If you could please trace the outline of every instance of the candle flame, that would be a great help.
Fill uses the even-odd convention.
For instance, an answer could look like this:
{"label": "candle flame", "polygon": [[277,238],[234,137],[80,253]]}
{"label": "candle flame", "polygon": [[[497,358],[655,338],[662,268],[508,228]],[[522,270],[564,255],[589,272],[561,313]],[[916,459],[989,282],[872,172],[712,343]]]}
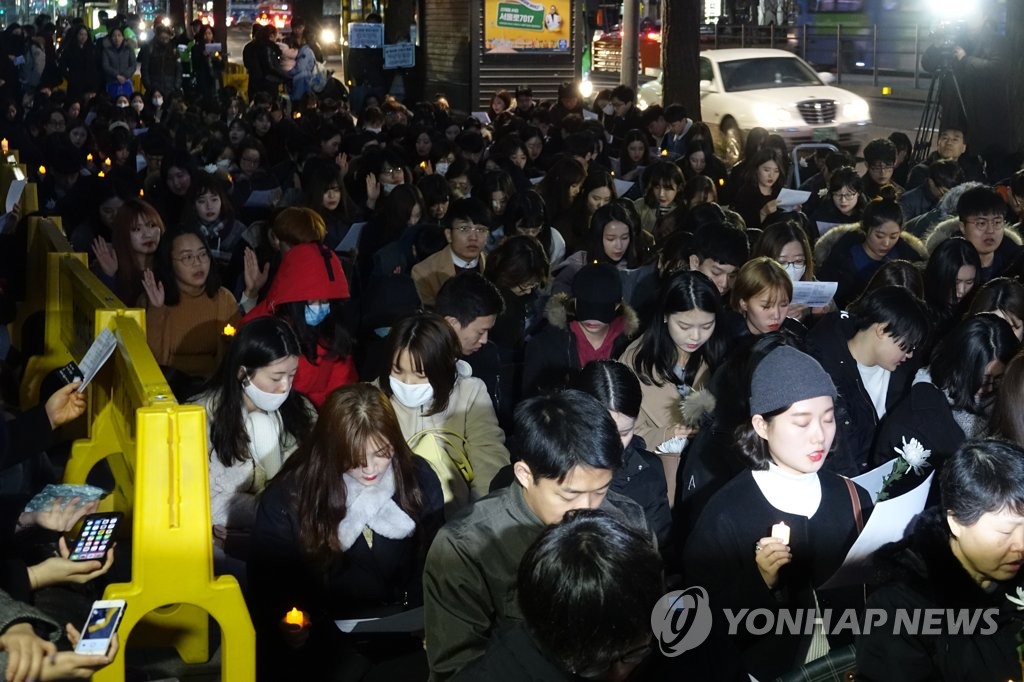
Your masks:
{"label": "candle flame", "polygon": [[668,151],[664,149],[662,151],[661,149],[660,155],[663,156],[663,157],[668,155]]}
{"label": "candle flame", "polygon": [[[226,324],[223,330],[223,335],[226,336],[233,337],[236,333],[236,328],[230,324]],[[292,611],[296,611],[296,609],[292,609]]]}
{"label": "candle flame", "polygon": [[45,166],[41,165],[40,167],[39,165],[38,171],[40,175],[45,175],[47,171],[46,170]]}
{"label": "candle flame", "polygon": [[303,626],[304,616],[303,612],[294,607],[288,611],[285,616],[285,623],[291,625]]}
{"label": "candle flame", "polygon": [[301,112],[296,111],[293,116],[296,119],[301,119],[302,115]]}
{"label": "candle flame", "polygon": [[106,177],[104,171],[99,171],[98,176],[100,178]]}
{"label": "candle flame", "polygon": [[88,162],[92,162],[94,157],[93,157],[92,153],[88,154],[86,158]]}
{"label": "candle flame", "polygon": [[8,152],[9,146],[8,140],[4,137],[0,142],[0,148],[5,155]]}

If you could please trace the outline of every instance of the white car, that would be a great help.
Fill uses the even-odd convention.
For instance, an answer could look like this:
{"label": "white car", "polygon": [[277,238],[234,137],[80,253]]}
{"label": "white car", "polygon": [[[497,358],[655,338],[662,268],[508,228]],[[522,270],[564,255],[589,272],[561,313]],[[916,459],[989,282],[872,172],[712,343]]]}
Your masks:
{"label": "white car", "polygon": [[[700,56],[701,119],[710,127],[724,158],[731,161],[739,158],[745,133],[757,126],[784,137],[790,147],[800,143],[836,139],[843,147],[856,146],[861,131],[871,123],[868,103],[862,98],[848,91],[827,84],[834,80],[830,73],[816,73],[810,65],[790,52],[776,49],[722,49],[701,51]],[[640,87],[637,104],[640,109],[662,102],[662,76]]]}

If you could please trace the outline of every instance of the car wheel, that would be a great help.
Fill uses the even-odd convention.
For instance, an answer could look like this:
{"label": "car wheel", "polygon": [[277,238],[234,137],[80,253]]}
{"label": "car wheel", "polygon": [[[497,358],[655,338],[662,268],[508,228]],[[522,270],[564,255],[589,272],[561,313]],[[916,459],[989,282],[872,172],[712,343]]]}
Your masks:
{"label": "car wheel", "polygon": [[741,130],[734,119],[727,117],[722,122],[720,127],[721,133],[721,145],[720,156],[729,168],[739,160],[742,153],[742,147],[743,143]]}

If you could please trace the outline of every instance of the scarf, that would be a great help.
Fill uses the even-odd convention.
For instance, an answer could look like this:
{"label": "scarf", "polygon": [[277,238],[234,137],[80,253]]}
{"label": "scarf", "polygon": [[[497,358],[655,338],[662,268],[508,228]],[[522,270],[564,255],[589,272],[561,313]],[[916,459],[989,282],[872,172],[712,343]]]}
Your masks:
{"label": "scarf", "polygon": [[585,367],[591,361],[612,359],[611,356],[616,339],[622,334],[625,324],[625,318],[620,315],[611,322],[606,336],[600,347],[596,348],[592,346],[580,324],[575,320],[570,323],[570,329],[574,336],[581,367]]}
{"label": "scarf", "polygon": [[392,539],[403,539],[412,535],[416,527],[415,521],[404,512],[393,499],[395,491],[394,469],[390,464],[375,485],[364,485],[346,473],[343,478],[346,489],[346,514],[340,523],[338,529],[338,538],[343,551],[350,549],[366,528],[384,537]]}

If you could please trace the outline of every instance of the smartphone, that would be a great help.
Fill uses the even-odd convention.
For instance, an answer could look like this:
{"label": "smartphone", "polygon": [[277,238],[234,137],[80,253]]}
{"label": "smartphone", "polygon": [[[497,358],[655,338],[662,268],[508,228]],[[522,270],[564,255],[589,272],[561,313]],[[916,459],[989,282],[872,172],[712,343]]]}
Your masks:
{"label": "smartphone", "polygon": [[92,513],[85,517],[79,538],[69,557],[73,561],[103,560],[113,540],[115,531],[123,516],[121,512]]}
{"label": "smartphone", "polygon": [[75,653],[87,655],[106,655],[109,650],[112,638],[119,627],[126,605],[125,600],[98,600],[93,603],[87,622],[81,631],[81,638],[75,649]]}

